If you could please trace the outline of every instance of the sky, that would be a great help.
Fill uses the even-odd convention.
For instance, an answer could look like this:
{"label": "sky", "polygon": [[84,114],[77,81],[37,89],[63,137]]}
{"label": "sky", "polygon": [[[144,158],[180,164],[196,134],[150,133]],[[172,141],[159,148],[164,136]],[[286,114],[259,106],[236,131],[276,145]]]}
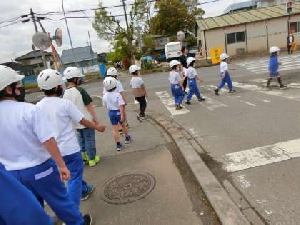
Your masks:
{"label": "sky", "polygon": [[[6,22],[25,14],[29,14],[31,7],[35,13],[45,13],[53,11],[62,11],[62,0],[11,0],[7,1],[1,0],[0,3],[0,63],[11,61],[18,57],[31,51],[32,40],[31,42],[32,35],[35,33],[34,25],[31,21],[24,23],[20,22],[10,25]],[[86,46],[89,40],[88,36],[88,32],[90,32],[90,39],[92,44],[93,50],[99,53],[109,51],[111,47],[108,42],[98,37],[92,26],[93,18],[85,19],[67,19],[73,43],[73,47],[79,47]],[[48,19],[41,22],[45,28],[53,36],[56,28],[61,28],[63,32],[63,44],[60,48],[54,45],[60,54],[63,50],[71,47],[64,20],[60,20],[64,15],[47,15]],[[199,3],[209,2],[201,5],[201,8],[206,10],[205,17],[210,17],[220,15],[227,6],[235,2],[243,2],[248,0],[219,0],[215,2],[212,0],[198,0]],[[99,1],[97,0],[63,0],[65,11],[71,10],[97,8]],[[109,7],[119,5],[121,4],[121,0],[102,0],[103,6]],[[67,16],[83,16],[91,17],[94,15],[94,11],[89,10],[84,13],[80,12],[75,14],[67,14]],[[107,9],[114,15],[118,15],[123,13],[123,9],[120,7]],[[127,5],[135,1],[133,0],[126,0]],[[39,27],[37,28],[41,31]]]}

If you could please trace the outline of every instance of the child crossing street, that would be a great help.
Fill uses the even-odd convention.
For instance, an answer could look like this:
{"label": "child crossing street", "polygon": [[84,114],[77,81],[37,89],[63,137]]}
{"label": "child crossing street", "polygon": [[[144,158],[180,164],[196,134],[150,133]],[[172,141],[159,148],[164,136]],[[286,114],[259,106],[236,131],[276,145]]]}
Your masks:
{"label": "child crossing street", "polygon": [[[64,93],[63,98],[67,99],[74,103],[84,116],[84,118],[98,125],[98,119],[93,106],[93,101],[89,94],[88,94],[84,88],[79,87],[82,83],[83,74],[81,72],[79,68],[75,67],[67,67],[64,72],[64,76],[67,80],[68,83],[67,88]],[[81,149],[83,160],[87,162],[90,167],[94,166],[100,161],[100,157],[96,154],[95,135],[95,130],[86,127],[80,123],[76,123],[75,127],[77,130],[77,135],[78,139]]]}
{"label": "child crossing street", "polygon": [[37,80],[38,86],[43,90],[46,97],[37,103],[37,107],[49,118],[54,128],[55,137],[64,160],[71,174],[71,178],[68,182],[67,189],[71,199],[79,206],[82,195],[90,195],[95,189],[92,185],[88,185],[83,179],[83,168],[82,157],[80,151],[80,147],[73,126],[73,121],[81,124],[89,128],[94,129],[100,132],[104,132],[105,127],[85,119],[83,115],[75,105],[71,102],[69,100],[60,98],[62,94],[62,85],[64,82],[59,72],[51,69],[44,70],[38,75]]}
{"label": "child crossing street", "polygon": [[[19,75],[11,69],[4,66],[0,66],[0,73],[1,77],[0,84],[0,122],[1,126],[0,133],[1,138],[0,153],[0,163],[4,165],[5,169],[30,190],[39,198],[40,197],[45,200],[60,220],[68,224],[81,225],[92,224],[92,218],[88,213],[83,217],[77,205],[71,200],[62,181],[66,181],[70,179],[70,173],[63,159],[54,138],[55,134],[49,121],[37,106],[29,103],[21,102],[16,102],[16,96],[20,95],[19,89],[21,85],[20,82],[24,76]],[[16,213],[15,217],[23,216],[23,214],[17,215]]]}
{"label": "child crossing street", "polygon": [[185,78],[186,77],[181,77],[180,73],[179,72],[180,62],[176,60],[172,60],[170,63],[170,68],[173,70],[170,72],[169,79],[171,86],[171,91],[175,101],[175,106],[176,110],[178,110],[182,109],[182,102],[185,96],[185,94],[183,86],[183,82]]}
{"label": "child crossing street", "polygon": [[278,59],[278,54],[280,50],[278,47],[274,46],[270,47],[270,57],[268,66],[269,72],[269,77],[267,81],[267,88],[270,89],[270,85],[273,78],[277,78],[277,82],[279,83],[280,87],[281,88],[285,88],[286,86],[282,84],[281,76],[280,75],[278,71],[280,63]]}
{"label": "child crossing street", "polygon": [[131,65],[129,69],[130,74],[132,74],[132,77],[130,82],[130,86],[132,90],[133,95],[136,101],[138,101],[140,105],[140,112],[138,116],[139,119],[143,120],[146,118],[145,111],[147,106],[147,102],[146,98],[147,96],[147,92],[145,87],[144,82],[140,76],[139,78],[139,72],[141,68],[135,65]]}
{"label": "child crossing street", "polygon": [[194,67],[195,62],[195,58],[191,57],[188,57],[187,60],[188,69],[187,70],[187,76],[189,88],[189,92],[187,96],[187,99],[186,104],[190,105],[191,104],[191,100],[193,95],[196,95],[198,101],[205,101],[205,98],[201,96],[201,94],[196,81],[202,82],[202,80],[198,77],[196,69]]}
{"label": "child crossing street", "polygon": [[120,141],[120,136],[118,130],[118,124],[121,124],[123,131],[125,135],[125,144],[129,144],[132,140],[130,135],[128,134],[128,130],[125,123],[126,119],[125,108],[125,103],[120,93],[115,91],[117,87],[117,81],[115,78],[111,77],[106,77],[103,82],[104,87],[107,91],[103,97],[102,102],[103,102],[103,106],[107,107],[108,111],[108,115],[110,119],[110,121],[113,127],[113,133],[114,139],[116,143],[116,150],[119,151],[121,150],[123,146]]}
{"label": "child crossing street", "polygon": [[215,94],[215,95],[219,95],[219,90],[224,87],[224,86],[227,82],[228,90],[229,88],[229,93],[233,93],[236,91],[233,88],[233,87],[230,75],[228,71],[228,65],[227,61],[229,57],[230,56],[225,53],[222,53],[220,56],[221,61],[220,66],[220,75],[221,79],[219,84],[217,88],[214,90]]}

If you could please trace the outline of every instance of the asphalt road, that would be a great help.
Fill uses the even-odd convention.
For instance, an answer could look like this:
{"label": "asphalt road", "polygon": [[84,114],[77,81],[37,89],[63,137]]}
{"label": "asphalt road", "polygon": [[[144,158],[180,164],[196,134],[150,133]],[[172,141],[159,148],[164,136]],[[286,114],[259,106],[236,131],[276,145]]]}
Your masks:
{"label": "asphalt road", "polygon": [[[230,67],[236,69],[230,73],[237,93],[229,94],[226,88],[221,92],[219,96],[215,96],[213,90],[219,81],[218,74],[219,66],[198,69],[198,73],[204,82],[200,84],[201,93],[207,98],[206,102],[199,103],[194,99],[191,105],[187,106],[183,114],[177,116],[173,105],[168,80],[168,73],[151,74],[143,76],[148,92],[148,108],[154,110],[172,118],[193,136],[203,148],[207,158],[212,157],[207,162],[221,182],[229,180],[242,196],[244,201],[248,203],[266,223],[275,224],[297,224],[300,219],[300,198],[298,192],[300,182],[298,178],[300,149],[300,118],[299,114],[300,108],[300,79],[298,75],[298,55],[288,56],[283,55],[282,77],[284,83],[288,85],[287,90],[280,90],[275,81],[271,91],[266,90],[265,85],[267,76],[266,69],[267,57],[261,58],[249,59],[231,62]],[[101,82],[95,82],[83,86],[94,96],[102,96]],[[124,75],[119,77],[123,84],[128,101],[133,105],[133,100],[129,88],[129,76]],[[42,97],[40,92],[27,95],[27,100],[33,102]],[[245,207],[241,203],[241,208]]]}

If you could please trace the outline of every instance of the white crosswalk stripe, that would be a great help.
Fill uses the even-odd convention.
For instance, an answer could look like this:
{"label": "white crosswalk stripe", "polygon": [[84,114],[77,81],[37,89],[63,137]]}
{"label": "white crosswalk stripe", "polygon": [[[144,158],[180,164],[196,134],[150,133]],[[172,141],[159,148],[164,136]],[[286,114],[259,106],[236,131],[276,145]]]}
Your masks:
{"label": "white crosswalk stripe", "polygon": [[[266,59],[259,59],[261,60],[256,59],[244,62],[239,63],[235,63],[235,65],[246,68],[248,70],[256,74],[268,73],[268,64],[269,58],[264,58]],[[290,55],[282,57],[278,57],[280,58],[281,65],[279,67],[279,71],[284,71],[300,69],[300,55],[298,54],[293,54],[295,55]]]}
{"label": "white crosswalk stripe", "polygon": [[268,145],[247,150],[227,154],[222,158],[224,158],[224,162],[223,166],[226,171],[230,172],[234,172],[256,167],[270,164],[280,162],[282,161],[300,157],[300,149],[299,147],[300,143],[300,139],[297,139],[284,142],[280,142],[272,145]]}

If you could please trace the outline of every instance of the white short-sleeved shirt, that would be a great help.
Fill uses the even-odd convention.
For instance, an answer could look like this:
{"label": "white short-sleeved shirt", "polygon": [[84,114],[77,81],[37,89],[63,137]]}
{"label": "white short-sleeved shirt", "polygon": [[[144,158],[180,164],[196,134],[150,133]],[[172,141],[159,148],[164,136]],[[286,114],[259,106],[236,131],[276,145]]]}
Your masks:
{"label": "white short-sleeved shirt", "polygon": [[34,167],[41,164],[50,158],[51,156],[43,145],[43,143],[55,136],[48,118],[41,112],[41,110],[34,105],[29,103],[22,103],[9,100],[0,101],[0,122],[1,126],[0,131],[1,142],[0,147],[0,163],[2,163],[8,171],[15,170],[20,170]]}
{"label": "white short-sleeved shirt", "polygon": [[187,72],[187,76],[189,79],[193,79],[197,76],[197,72],[196,69],[190,66],[189,68],[188,66]]}
{"label": "white short-sleeved shirt", "polygon": [[141,88],[141,87],[144,83],[142,79],[143,78],[137,77],[139,76],[135,76],[131,78],[130,84],[131,88]]}
{"label": "white short-sleeved shirt", "polygon": [[106,107],[110,110],[119,110],[119,109],[121,105],[125,105],[125,103],[120,93],[116,92],[106,92],[104,96],[103,97],[102,102],[104,107]]}
{"label": "white short-sleeved shirt", "polygon": [[[83,97],[79,90],[80,90],[84,91],[85,90],[79,87],[73,87],[66,89],[62,98],[70,100],[80,111],[84,116],[84,118],[90,121],[94,120],[93,119],[93,118],[89,111],[88,111],[86,106],[83,100]],[[86,128],[86,127],[78,123],[74,123],[76,129],[82,129]]]}
{"label": "white short-sleeved shirt", "polygon": [[223,62],[223,60],[220,64],[220,73],[222,73],[226,71],[228,71],[228,66],[227,62]]}
{"label": "white short-sleeved shirt", "polygon": [[70,155],[80,151],[80,148],[73,125],[73,122],[79,123],[83,118],[83,114],[79,110],[73,103],[68,100],[57,97],[44,97],[41,101],[37,103],[37,107],[40,108],[43,114],[47,116],[54,128],[55,138],[58,144],[62,156]]}
{"label": "white short-sleeved shirt", "polygon": [[187,68],[183,67],[182,70],[182,76],[187,76]]}
{"label": "white short-sleeved shirt", "polygon": [[[118,79],[117,81],[117,85],[115,90],[114,91],[119,93],[124,92],[124,90],[122,84]],[[105,87],[104,86],[103,89],[103,96],[107,91]]]}
{"label": "white short-sleeved shirt", "polygon": [[181,76],[180,76],[179,72],[175,71],[171,71],[169,76],[169,80],[171,84],[179,84],[181,80]]}

